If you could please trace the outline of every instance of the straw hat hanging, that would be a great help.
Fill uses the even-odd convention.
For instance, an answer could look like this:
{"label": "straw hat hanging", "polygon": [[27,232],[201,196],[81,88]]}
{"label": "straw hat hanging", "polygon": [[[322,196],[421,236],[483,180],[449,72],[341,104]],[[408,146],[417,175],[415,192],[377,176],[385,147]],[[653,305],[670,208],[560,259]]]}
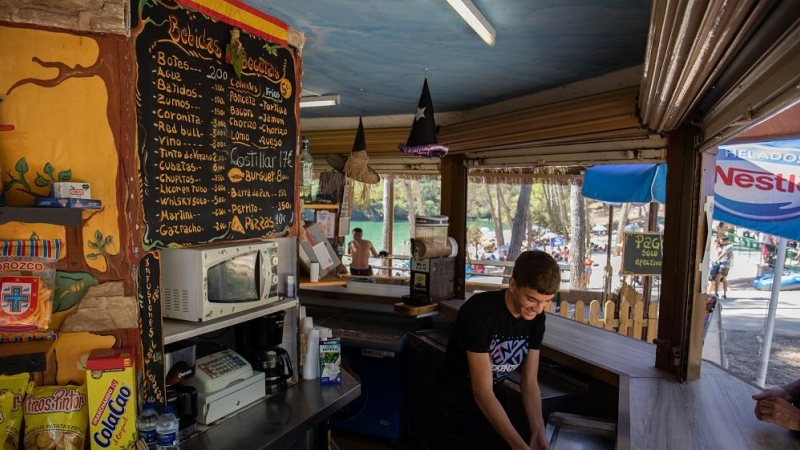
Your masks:
{"label": "straw hat hanging", "polygon": [[337,171],[356,181],[367,184],[375,184],[381,181],[381,177],[375,170],[368,166],[369,158],[367,154],[364,130],[361,117],[359,117],[359,125],[351,153],[349,155],[343,154],[328,154],[326,157],[328,164]]}

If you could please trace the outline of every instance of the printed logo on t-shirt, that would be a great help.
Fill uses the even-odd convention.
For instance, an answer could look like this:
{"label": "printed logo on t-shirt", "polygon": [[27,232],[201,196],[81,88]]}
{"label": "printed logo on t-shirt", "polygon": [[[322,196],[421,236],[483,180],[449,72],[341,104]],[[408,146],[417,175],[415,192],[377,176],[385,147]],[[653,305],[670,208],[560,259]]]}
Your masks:
{"label": "printed logo on t-shirt", "polygon": [[524,338],[502,339],[494,338],[489,345],[489,353],[492,363],[491,367],[494,382],[498,383],[502,381],[514,370],[521,364],[528,352],[528,339]]}

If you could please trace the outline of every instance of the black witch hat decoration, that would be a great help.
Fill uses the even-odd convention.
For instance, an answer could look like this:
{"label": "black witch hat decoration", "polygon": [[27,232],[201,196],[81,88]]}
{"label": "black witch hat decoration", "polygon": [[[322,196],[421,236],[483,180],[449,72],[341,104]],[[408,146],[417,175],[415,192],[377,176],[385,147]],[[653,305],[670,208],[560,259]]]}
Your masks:
{"label": "black witch hat decoration", "polygon": [[326,159],[330,166],[339,172],[356,181],[368,184],[374,184],[379,182],[381,177],[375,170],[368,166],[368,156],[366,150],[366,143],[363,125],[361,117],[359,117],[359,125],[350,155],[340,154],[327,154]]}
{"label": "black witch hat decoration", "polygon": [[417,110],[410,134],[406,144],[399,144],[398,147],[403,153],[411,155],[427,157],[442,157],[446,155],[448,151],[447,145],[437,143],[436,130],[433,107],[426,77],[424,83],[422,93],[419,100]]}

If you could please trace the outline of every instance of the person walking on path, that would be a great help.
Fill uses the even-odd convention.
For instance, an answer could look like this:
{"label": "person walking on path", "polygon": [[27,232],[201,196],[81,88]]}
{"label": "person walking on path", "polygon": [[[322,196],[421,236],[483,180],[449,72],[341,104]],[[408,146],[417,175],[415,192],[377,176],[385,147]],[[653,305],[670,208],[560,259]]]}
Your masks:
{"label": "person walking on path", "polygon": [[586,288],[589,288],[590,284],[592,271],[593,261],[590,254],[587,254],[586,258],[584,262],[584,283]]}
{"label": "person walking on path", "polygon": [[727,276],[732,265],[734,256],[733,246],[729,241],[726,235],[717,239],[717,252],[715,260],[713,261],[709,275],[709,279],[713,282],[713,289],[714,295],[719,296],[718,292],[720,283],[723,285],[723,294],[722,298],[727,298],[727,293],[728,287],[727,280]]}

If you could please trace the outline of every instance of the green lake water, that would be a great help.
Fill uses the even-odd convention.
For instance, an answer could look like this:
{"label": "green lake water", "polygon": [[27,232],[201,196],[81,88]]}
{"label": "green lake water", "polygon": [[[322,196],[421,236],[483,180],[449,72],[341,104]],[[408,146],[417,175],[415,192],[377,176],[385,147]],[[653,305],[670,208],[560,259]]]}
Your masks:
{"label": "green lake water", "polygon": [[[370,240],[378,251],[384,250],[382,247],[382,237],[383,223],[374,221],[352,221],[350,229],[351,231],[350,236],[346,237],[346,242],[351,241],[352,229],[358,227],[363,230],[363,239]],[[408,221],[394,222],[393,237],[393,245],[394,249],[389,253],[396,254],[402,254],[406,255],[410,254],[410,230]],[[468,226],[479,228],[484,227],[493,228],[490,220],[474,220],[468,222]]]}

